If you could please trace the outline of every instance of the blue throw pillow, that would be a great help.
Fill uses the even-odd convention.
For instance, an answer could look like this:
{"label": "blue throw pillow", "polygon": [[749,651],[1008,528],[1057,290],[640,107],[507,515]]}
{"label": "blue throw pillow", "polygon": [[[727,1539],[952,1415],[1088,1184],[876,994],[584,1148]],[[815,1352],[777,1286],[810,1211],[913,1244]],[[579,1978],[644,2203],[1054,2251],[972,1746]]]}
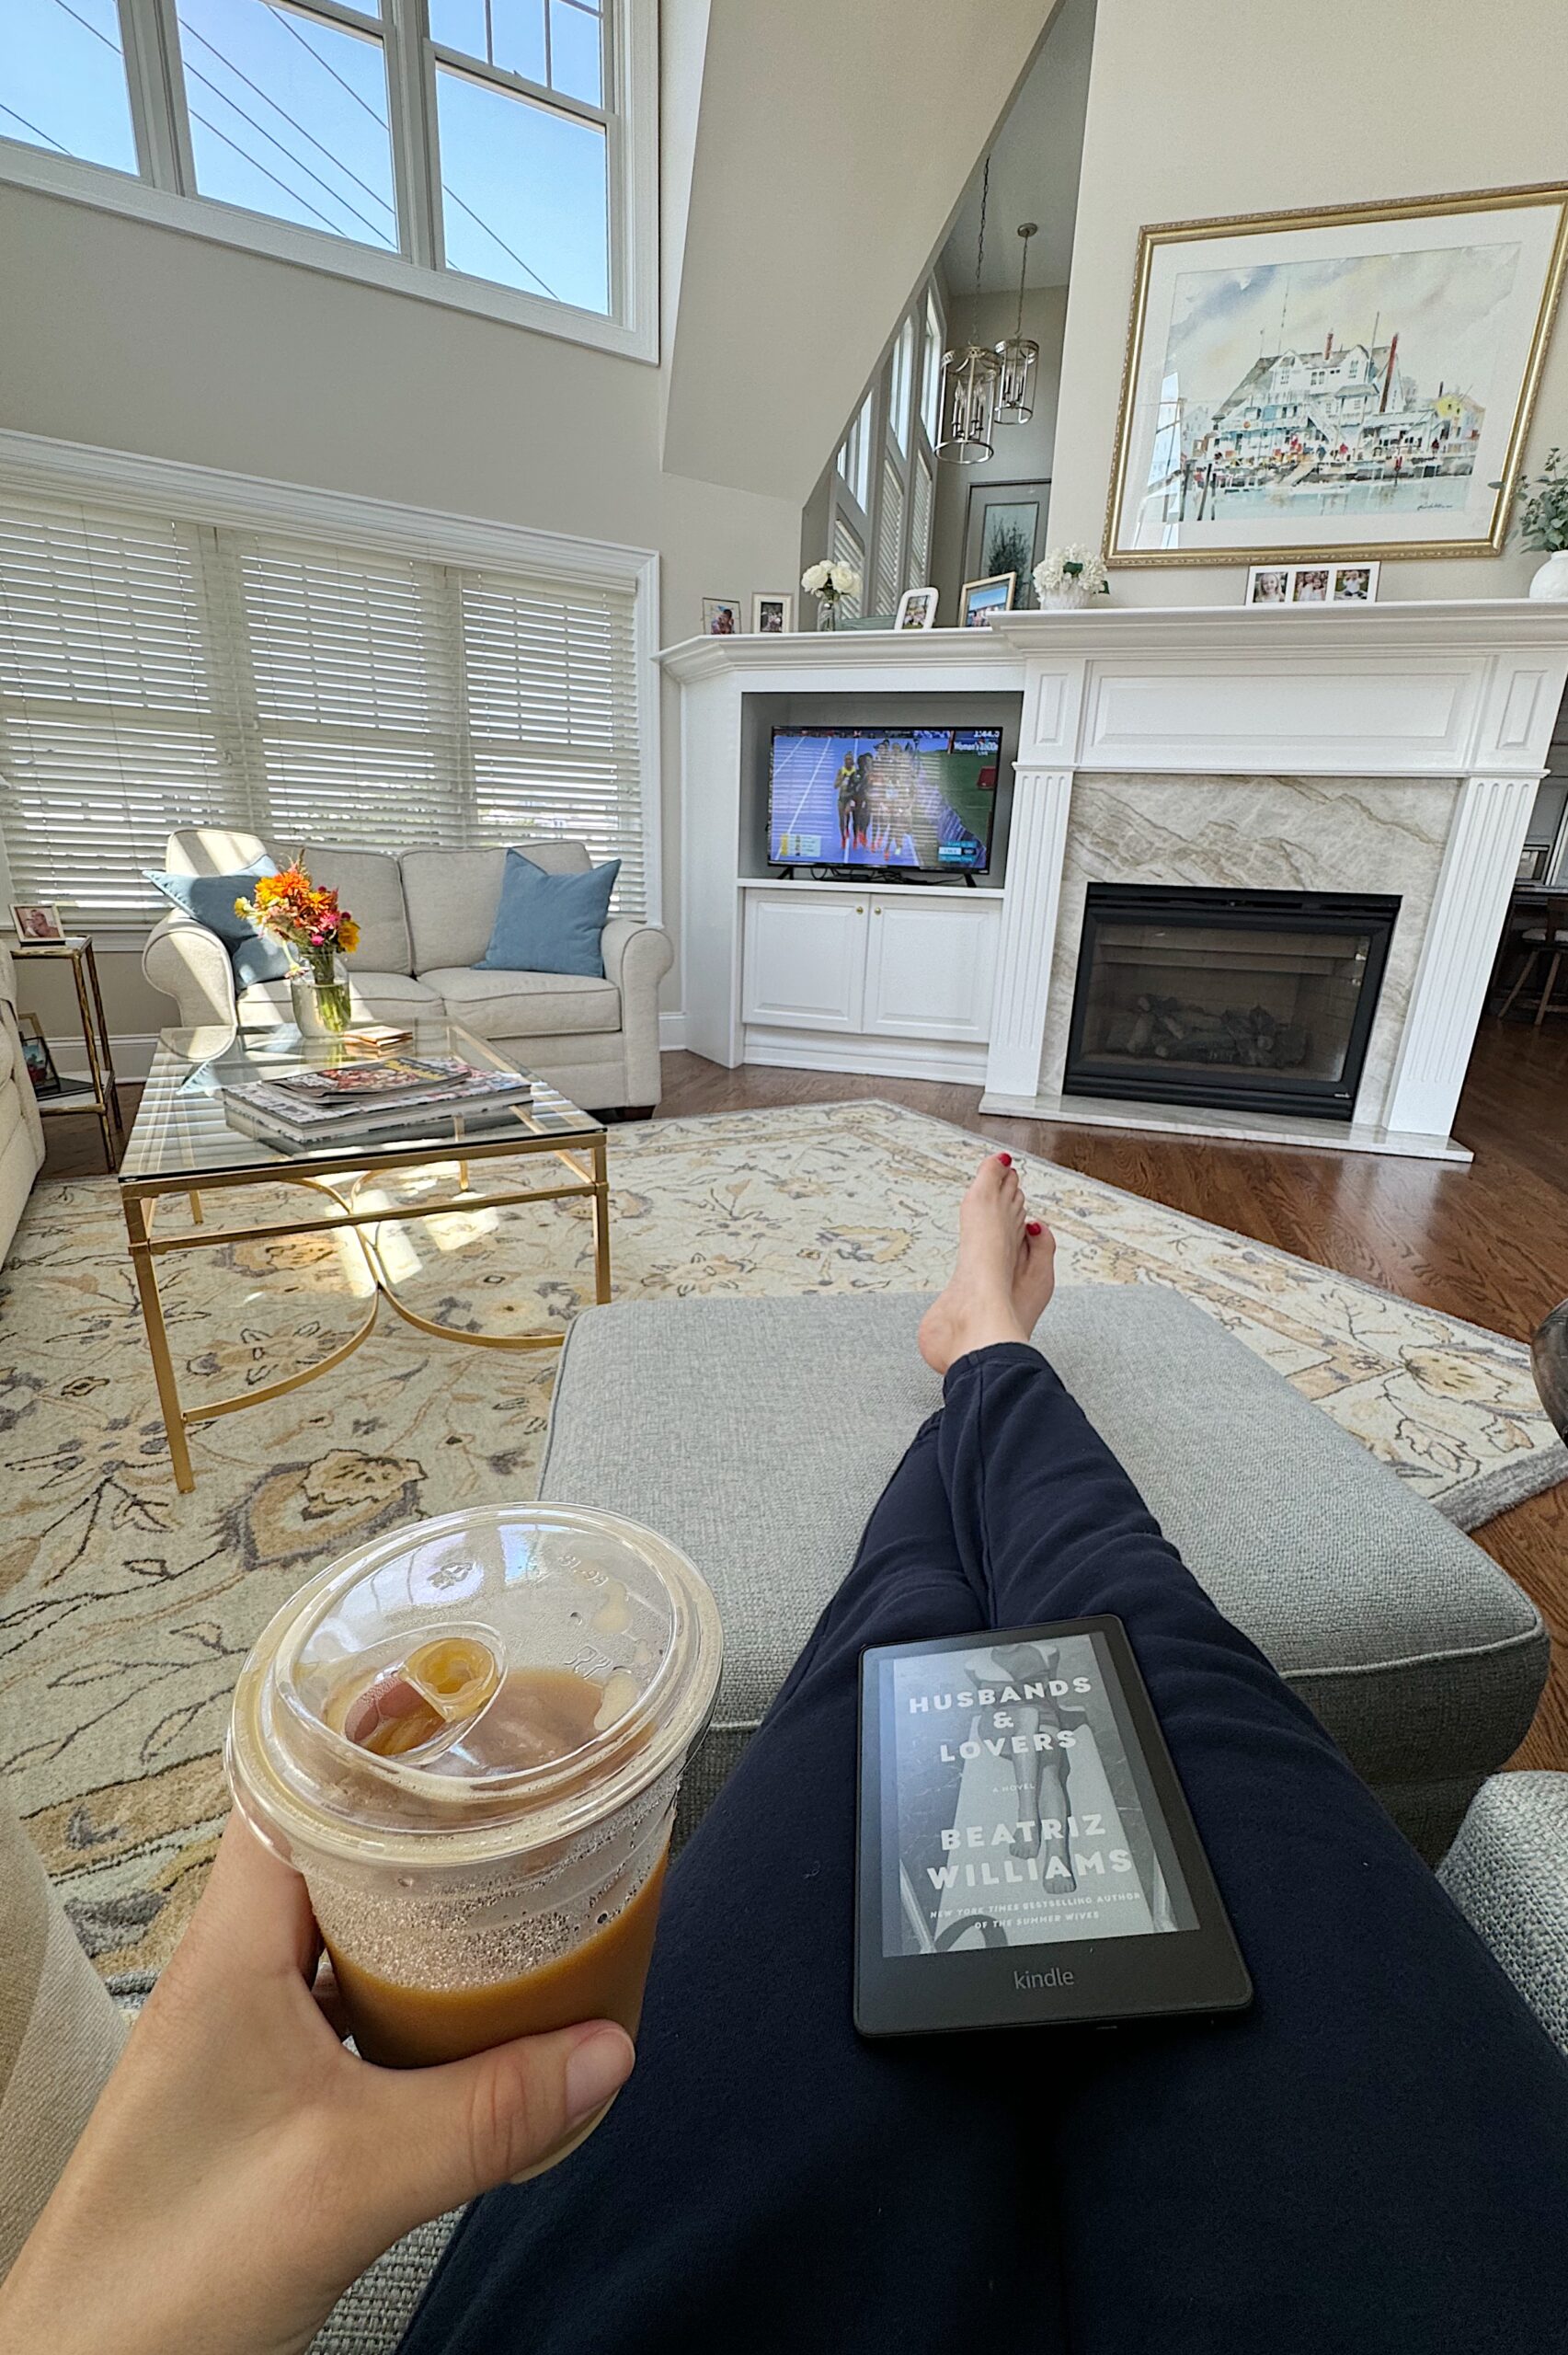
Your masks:
{"label": "blue throw pillow", "polygon": [[478,968],[604,978],[601,938],[607,918],[610,900],[621,864],[619,858],[582,874],[547,873],[517,849],[508,849],[498,906],[489,943]]}
{"label": "blue throw pillow", "polygon": [[201,876],[144,871],[146,879],[173,902],[220,936],[228,950],[237,988],[284,978],[291,968],[283,945],[258,932],[248,920],[235,913],[235,901],[251,896],[258,879],[280,872],[271,859],[262,857],[238,872],[223,875]]}

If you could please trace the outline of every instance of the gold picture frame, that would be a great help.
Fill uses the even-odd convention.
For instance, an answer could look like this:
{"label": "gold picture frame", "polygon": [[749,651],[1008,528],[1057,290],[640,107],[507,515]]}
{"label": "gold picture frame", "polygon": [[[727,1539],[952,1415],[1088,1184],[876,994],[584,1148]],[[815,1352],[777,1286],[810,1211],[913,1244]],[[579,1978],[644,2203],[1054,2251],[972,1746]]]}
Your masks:
{"label": "gold picture frame", "polygon": [[[1476,557],[1502,550],[1568,255],[1568,185],[1558,183],[1147,225],[1140,231],[1104,520],[1104,556],[1111,568]],[[1297,299],[1310,315],[1333,305],[1330,271],[1379,263],[1391,280],[1395,265],[1445,250],[1418,232],[1463,215],[1536,214],[1513,242],[1524,276],[1504,338],[1490,340],[1504,387],[1482,404],[1436,373],[1436,390],[1416,387],[1412,419],[1435,421],[1425,446],[1410,443],[1410,472],[1400,471],[1403,410],[1395,418],[1398,436],[1383,428],[1391,386],[1404,402],[1412,379],[1397,371],[1398,323],[1375,315],[1367,339],[1328,339],[1322,358],[1344,371],[1352,353],[1363,353],[1362,390],[1380,399],[1368,474],[1357,452],[1371,418],[1363,405],[1354,443],[1324,449],[1319,424],[1306,451],[1322,480],[1291,467],[1292,428],[1265,418],[1235,430],[1276,438],[1272,452],[1258,444],[1262,478],[1248,477],[1239,444],[1233,461],[1202,426],[1202,415],[1221,416],[1264,366],[1309,372],[1317,353],[1288,343],[1290,285],[1262,284],[1270,271],[1318,271],[1318,282]],[[1259,319],[1246,321],[1258,337],[1256,360],[1228,396],[1171,366],[1175,284],[1171,250],[1185,246],[1235,247],[1256,240],[1257,255],[1212,263],[1214,278],[1231,267],[1253,314],[1277,304],[1281,328],[1274,355],[1265,352]],[[1298,491],[1302,508],[1277,519],[1279,537],[1258,537],[1265,502]],[[1356,233],[1395,224],[1416,224],[1404,246],[1379,250]],[[1465,484],[1466,499],[1417,505],[1417,488],[1441,480]],[[1417,527],[1423,516],[1463,515],[1470,507],[1478,528],[1458,534],[1443,521],[1425,538]],[[1144,458],[1145,488],[1131,496],[1144,509],[1156,495],[1164,502],[1160,516],[1129,511],[1135,454]],[[1374,490],[1389,509],[1408,492],[1402,514],[1383,513],[1382,529],[1349,530],[1372,513]],[[1189,495],[1233,504],[1233,518],[1185,512]],[[1150,307],[1158,281],[1163,325],[1161,350],[1151,358]],[[1229,519],[1234,541],[1195,535]],[[1167,393],[1171,382],[1199,382],[1197,395]],[[1507,248],[1497,239],[1465,250],[1498,254]],[[1191,455],[1182,409],[1195,412]],[[1161,545],[1135,537],[1154,529],[1167,535]],[[1455,348],[1462,348],[1464,324],[1456,309]],[[1347,401],[1356,389],[1348,383],[1334,397]],[[1186,534],[1180,546],[1169,544],[1173,528]],[[1368,487],[1357,509],[1356,485]]]}
{"label": "gold picture frame", "polygon": [[[1013,611],[1016,588],[1016,574],[1012,571],[965,582],[960,592],[959,626],[965,628],[982,626],[992,614]],[[1001,592],[980,597],[976,592]]]}

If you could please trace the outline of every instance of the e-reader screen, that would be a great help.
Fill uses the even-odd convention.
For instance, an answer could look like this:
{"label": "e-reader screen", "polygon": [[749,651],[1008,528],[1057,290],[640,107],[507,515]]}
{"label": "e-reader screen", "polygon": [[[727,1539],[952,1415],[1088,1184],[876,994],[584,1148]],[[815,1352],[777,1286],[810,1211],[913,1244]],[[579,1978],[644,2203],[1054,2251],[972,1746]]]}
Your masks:
{"label": "e-reader screen", "polygon": [[883,1785],[885,1860],[883,1939],[886,1955],[932,1954],[966,1947],[1041,1946],[1087,1938],[1147,1936],[1194,1926],[1194,1913],[1180,1869],[1135,1774],[1118,1681],[1103,1633],[1044,1642],[971,1641],[945,1651],[882,1660],[894,1756]]}
{"label": "e-reader screen", "polygon": [[1104,1618],[872,1649],[864,1655],[856,2018],[867,2033],[1233,2007],[1250,1999],[1250,1984],[1196,1828],[1121,1622]]}

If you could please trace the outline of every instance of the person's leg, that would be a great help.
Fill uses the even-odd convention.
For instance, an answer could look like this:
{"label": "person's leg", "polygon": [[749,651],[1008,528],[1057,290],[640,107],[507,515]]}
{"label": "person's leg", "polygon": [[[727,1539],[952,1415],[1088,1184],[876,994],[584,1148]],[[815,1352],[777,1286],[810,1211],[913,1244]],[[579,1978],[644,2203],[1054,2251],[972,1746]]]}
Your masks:
{"label": "person's leg", "polygon": [[1213,2025],[1153,2024],[1101,2034],[1053,2032],[1074,2055],[1053,2110],[1056,2195],[1071,2346],[1084,2355],[1130,2355],[1157,2342],[1168,2355],[1313,2355],[1516,2351],[1557,2344],[1568,2306],[1568,2068],[1490,1957],[1310,1713],[1206,1596],[1162,1534],[1126,1474],[1037,1351],[1013,1344],[961,1357],[948,1371],[937,1447],[960,1557],[993,1626],[1111,1613],[1124,1619],[1256,1985],[1251,2012]]}
{"label": "person's leg", "polygon": [[1064,2348],[1044,2172],[1029,2159],[1039,2113],[1023,2116],[1001,2054],[949,2038],[879,2050],[856,2039],[851,2016],[855,1767],[860,1651],[865,1645],[973,1631],[985,1623],[954,1548],[933,1419],[919,1435],[872,1516],[855,1562],[741,1762],[671,1869],[632,2078],[597,2133],[550,2177],[481,2200],[464,2220],[404,2344],[402,2355],[705,2355],[901,2349],[915,2355],[1003,2343],[1050,2355]]}

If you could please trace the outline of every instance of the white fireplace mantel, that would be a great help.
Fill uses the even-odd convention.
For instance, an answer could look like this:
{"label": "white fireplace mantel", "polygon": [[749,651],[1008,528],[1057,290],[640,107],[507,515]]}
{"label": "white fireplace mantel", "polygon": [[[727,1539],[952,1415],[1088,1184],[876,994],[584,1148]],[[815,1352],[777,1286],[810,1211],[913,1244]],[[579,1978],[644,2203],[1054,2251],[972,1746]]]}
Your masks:
{"label": "white fireplace mantel", "polygon": [[[1185,778],[1235,802],[1233,824],[1244,829],[1251,802],[1229,779],[1449,780],[1455,794],[1391,1068],[1378,1103],[1359,1103],[1352,1130],[1310,1122],[1323,1143],[1395,1152],[1456,1153],[1448,1135],[1525,832],[1568,672],[1568,604],[1496,600],[1280,608],[1168,607],[1007,615],[982,630],[693,638],[658,658],[682,689],[687,1016],[691,1043],[725,1063],[739,1060],[738,822],[742,706],[746,695],[833,695],[871,718],[878,694],[1022,691],[1022,712],[982,1109],[1169,1125],[1145,1107],[1107,1108],[1042,1093],[1040,1068],[1055,969],[1061,987],[1061,891],[1076,780]],[[1279,1124],[1182,1110],[1177,1125],[1220,1134],[1268,1135]]]}

